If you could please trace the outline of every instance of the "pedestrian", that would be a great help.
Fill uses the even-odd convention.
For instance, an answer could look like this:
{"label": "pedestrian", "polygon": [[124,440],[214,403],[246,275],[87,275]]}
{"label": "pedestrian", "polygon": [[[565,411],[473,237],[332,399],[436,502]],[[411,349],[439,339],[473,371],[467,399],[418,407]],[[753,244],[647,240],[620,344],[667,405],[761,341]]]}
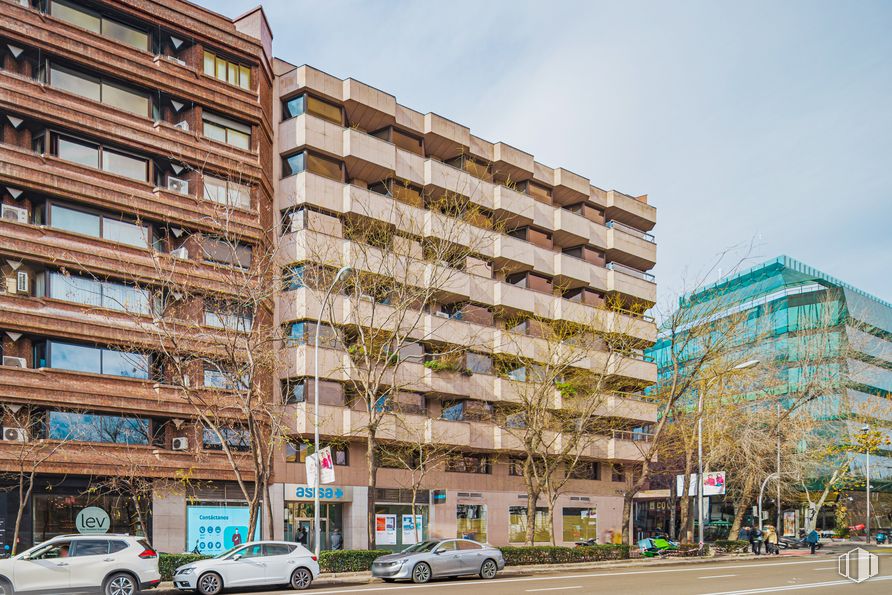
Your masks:
{"label": "pedestrian", "polygon": [[774,526],[768,525],[764,533],[764,537],[766,550],[766,554],[779,554],[778,536]]}
{"label": "pedestrian", "polygon": [[811,555],[814,555],[819,541],[819,536],[817,532],[813,529],[805,538],[809,546]]}
{"label": "pedestrian", "polygon": [[750,536],[749,539],[751,546],[752,551],[754,555],[761,555],[761,549],[762,531],[758,528],[754,526],[750,532]]}
{"label": "pedestrian", "polygon": [[306,546],[307,544],[307,533],[304,527],[300,526],[298,529],[296,539],[299,544]]}
{"label": "pedestrian", "polygon": [[343,546],[343,541],[341,532],[339,528],[334,527],[331,534],[330,538],[331,548],[333,550],[341,550]]}
{"label": "pedestrian", "polygon": [[747,525],[740,528],[738,535],[738,541],[744,541],[749,542],[750,540],[751,527]]}

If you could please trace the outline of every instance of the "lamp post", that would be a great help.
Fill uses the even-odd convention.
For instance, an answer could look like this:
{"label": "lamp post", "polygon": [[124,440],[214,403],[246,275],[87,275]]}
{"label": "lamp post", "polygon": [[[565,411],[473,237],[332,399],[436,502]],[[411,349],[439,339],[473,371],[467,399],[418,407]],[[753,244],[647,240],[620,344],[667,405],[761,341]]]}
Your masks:
{"label": "lamp post", "polygon": [[326,293],[322,302],[315,329],[314,352],[314,447],[315,467],[314,510],[314,550],[317,560],[320,554],[321,545],[320,508],[320,500],[319,496],[321,480],[320,463],[318,456],[320,448],[319,437],[319,343],[320,329],[325,308],[336,285],[348,277],[353,271],[352,266],[345,266],[340,268]]}
{"label": "lamp post", "polygon": [[870,446],[869,439],[866,435],[870,428],[869,424],[865,424],[862,428],[862,431],[865,435],[866,467],[865,473],[866,477],[866,521],[865,525],[866,539],[866,543],[870,543],[870,487]]}
{"label": "lamp post", "polygon": [[[702,548],[704,543],[704,521],[703,498],[703,455],[702,432],[703,410],[703,399],[707,382],[704,381],[702,389],[699,394],[698,403],[698,480],[697,492],[698,525],[698,535],[699,547]],[[731,372],[739,371],[751,368],[760,364],[760,360],[748,360],[732,367]]]}
{"label": "lamp post", "polygon": [[765,478],[762,483],[760,489],[758,503],[758,516],[759,530],[761,531],[763,526],[762,515],[762,503],[764,491],[765,486],[772,478],[777,477],[778,481],[780,481],[780,477],[776,473],[772,473]]}

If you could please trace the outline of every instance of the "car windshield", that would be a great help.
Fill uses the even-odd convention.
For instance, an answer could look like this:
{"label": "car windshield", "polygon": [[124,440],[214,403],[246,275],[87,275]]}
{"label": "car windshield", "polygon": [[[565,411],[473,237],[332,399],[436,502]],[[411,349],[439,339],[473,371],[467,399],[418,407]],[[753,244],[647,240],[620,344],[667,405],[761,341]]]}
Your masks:
{"label": "car windshield", "polygon": [[403,553],[410,553],[429,552],[433,551],[440,542],[438,541],[425,541],[420,543],[412,545],[407,548],[403,550]]}

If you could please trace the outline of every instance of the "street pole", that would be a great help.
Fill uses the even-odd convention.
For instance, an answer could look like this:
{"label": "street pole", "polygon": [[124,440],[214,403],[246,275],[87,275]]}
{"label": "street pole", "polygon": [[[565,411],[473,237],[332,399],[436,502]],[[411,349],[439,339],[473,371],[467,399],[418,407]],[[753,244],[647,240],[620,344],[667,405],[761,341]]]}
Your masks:
{"label": "street pole", "polygon": [[772,473],[765,478],[762,483],[760,489],[759,493],[758,506],[758,522],[759,530],[761,531],[763,527],[762,514],[762,504],[765,486],[776,474]]}
{"label": "street pole", "polygon": [[352,269],[349,265],[339,269],[334,280],[328,289],[322,302],[315,329],[314,352],[314,452],[315,462],[314,513],[314,550],[317,561],[320,555],[321,542],[320,498],[319,498],[321,479],[320,461],[318,455],[320,450],[319,433],[319,386],[320,382],[319,375],[319,345],[320,329],[325,308],[336,285],[352,273]]}
{"label": "street pole", "polygon": [[776,430],[777,448],[776,474],[777,474],[776,524],[775,529],[779,535],[784,535],[781,531],[781,438],[780,431],[781,409],[780,398],[776,402],[777,424]]}
{"label": "street pole", "polygon": [[702,431],[703,394],[705,391],[705,382],[702,390],[700,392],[698,402],[698,471],[697,494],[698,524],[698,533],[699,547],[702,549],[704,542],[704,525],[703,502],[703,454]]}
{"label": "street pole", "polygon": [[861,428],[865,435],[866,463],[866,521],[865,525],[866,535],[866,543],[870,543],[871,538],[870,533],[870,453],[870,441],[866,434],[869,430],[869,425],[865,425]]}

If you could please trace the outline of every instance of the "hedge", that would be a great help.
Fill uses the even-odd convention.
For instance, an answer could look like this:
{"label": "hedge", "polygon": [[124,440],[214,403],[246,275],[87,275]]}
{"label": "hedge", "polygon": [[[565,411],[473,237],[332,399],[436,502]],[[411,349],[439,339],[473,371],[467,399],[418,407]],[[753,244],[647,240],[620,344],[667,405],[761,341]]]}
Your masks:
{"label": "hedge", "polygon": [[742,553],[748,551],[750,545],[748,541],[738,540],[716,540],[713,545],[717,551],[727,553]]}
{"label": "hedge", "polygon": [[159,556],[159,568],[162,581],[171,581],[174,573],[177,567],[196,561],[205,559],[209,557],[204,555],[189,553],[174,554],[162,553]]}
{"label": "hedge", "polygon": [[506,546],[500,548],[508,565],[514,566],[538,564],[556,564],[627,559],[629,558],[629,545],[609,545],[608,544],[578,547],[544,546]]}
{"label": "hedge", "polygon": [[394,553],[386,550],[325,550],[320,553],[320,568],[322,573],[356,572],[369,571],[373,561],[380,556]]}

